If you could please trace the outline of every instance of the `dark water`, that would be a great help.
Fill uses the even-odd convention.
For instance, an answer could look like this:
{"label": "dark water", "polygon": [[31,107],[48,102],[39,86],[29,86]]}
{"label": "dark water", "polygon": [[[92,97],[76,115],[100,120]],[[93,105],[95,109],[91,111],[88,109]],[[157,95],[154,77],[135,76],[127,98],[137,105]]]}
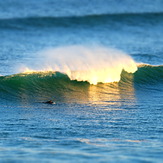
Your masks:
{"label": "dark water", "polygon": [[[68,1],[64,0],[43,0],[39,2],[31,0],[27,1],[13,0],[0,1],[0,114],[0,162],[156,162],[161,163],[163,159],[163,66],[163,34],[162,30],[163,24],[163,0],[152,0],[134,1],[124,0],[123,2],[116,0],[101,1],[94,0],[90,1],[86,0],[80,1],[72,0]],[[52,100],[56,103],[51,105],[43,103],[48,100]],[[106,49],[117,49],[125,52],[126,54],[116,51]],[[111,82],[106,82],[105,75]],[[133,70],[135,65],[137,65],[137,69]],[[133,63],[129,55],[133,58]],[[43,72],[39,70],[49,70]]]}

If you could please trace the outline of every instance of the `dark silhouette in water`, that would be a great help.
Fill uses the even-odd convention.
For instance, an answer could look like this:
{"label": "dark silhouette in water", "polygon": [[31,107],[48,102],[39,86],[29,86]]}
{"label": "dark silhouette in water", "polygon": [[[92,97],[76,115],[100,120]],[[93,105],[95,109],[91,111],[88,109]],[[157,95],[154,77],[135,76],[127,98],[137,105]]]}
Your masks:
{"label": "dark silhouette in water", "polygon": [[55,103],[51,100],[44,102],[44,103],[48,104],[52,104]]}

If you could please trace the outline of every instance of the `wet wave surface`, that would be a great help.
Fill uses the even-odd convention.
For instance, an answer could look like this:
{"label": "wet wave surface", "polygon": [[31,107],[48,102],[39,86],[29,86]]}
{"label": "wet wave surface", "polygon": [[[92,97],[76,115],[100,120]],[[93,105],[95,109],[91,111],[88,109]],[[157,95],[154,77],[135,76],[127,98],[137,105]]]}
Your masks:
{"label": "wet wave surface", "polygon": [[[24,73],[7,76],[0,76],[0,99],[6,99],[11,101],[20,100],[28,102],[33,101],[39,101],[54,100],[58,102],[87,102],[93,100],[100,100],[100,96],[103,96],[103,99],[108,98],[112,93],[112,100],[118,98],[121,93],[128,95],[134,93],[134,89],[141,87],[148,89],[151,87],[160,87],[160,90],[163,82],[163,66],[141,65],[135,73],[128,73],[123,70],[121,74],[121,78],[119,82],[104,83],[98,83],[97,85],[93,85],[86,81],[82,81],[72,80],[65,74],[58,72],[42,72]],[[92,98],[96,95],[97,97],[94,99]]]}

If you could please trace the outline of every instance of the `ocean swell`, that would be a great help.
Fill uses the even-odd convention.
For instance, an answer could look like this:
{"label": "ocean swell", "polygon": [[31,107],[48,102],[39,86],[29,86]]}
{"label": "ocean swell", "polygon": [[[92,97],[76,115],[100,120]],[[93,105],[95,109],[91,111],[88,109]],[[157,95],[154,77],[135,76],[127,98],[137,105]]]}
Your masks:
{"label": "ocean swell", "polygon": [[135,25],[139,23],[142,25],[143,24],[148,25],[152,25],[156,23],[162,23],[163,17],[163,13],[161,12],[155,13],[151,12],[147,12],[145,13],[116,13],[96,14],[89,15],[73,16],[53,16],[43,16],[15,18],[8,18],[0,19],[0,28],[4,28],[9,29],[11,28],[20,29],[24,28],[25,29],[29,27],[43,28],[49,27],[47,28],[58,27],[66,27],[64,28],[70,27],[95,26],[106,25],[108,26],[113,24],[111,23],[126,24],[131,24]]}

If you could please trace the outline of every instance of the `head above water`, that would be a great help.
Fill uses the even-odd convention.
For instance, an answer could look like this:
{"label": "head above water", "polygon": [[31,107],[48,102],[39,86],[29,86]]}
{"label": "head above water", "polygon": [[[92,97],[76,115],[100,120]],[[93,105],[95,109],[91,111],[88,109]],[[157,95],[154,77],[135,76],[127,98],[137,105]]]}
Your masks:
{"label": "head above water", "polygon": [[53,101],[51,100],[44,102],[48,104],[53,104]]}

